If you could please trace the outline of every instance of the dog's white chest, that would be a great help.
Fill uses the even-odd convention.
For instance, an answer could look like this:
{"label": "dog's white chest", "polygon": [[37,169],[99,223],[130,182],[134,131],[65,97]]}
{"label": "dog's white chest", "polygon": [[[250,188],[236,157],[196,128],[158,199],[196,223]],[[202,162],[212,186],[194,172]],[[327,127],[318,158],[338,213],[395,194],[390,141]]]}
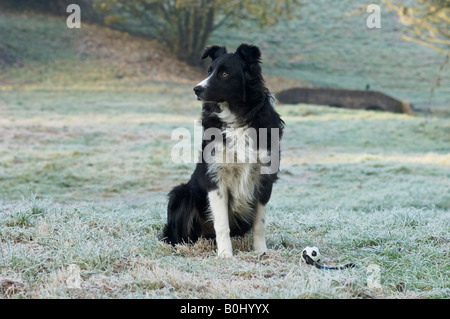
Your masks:
{"label": "dog's white chest", "polygon": [[228,204],[230,214],[246,215],[254,209],[254,205],[255,197],[259,183],[261,167],[257,159],[252,140],[245,136],[244,128],[239,128],[231,131],[227,131],[226,142],[222,143],[216,143],[212,162],[208,164],[208,172],[210,177],[217,183],[220,192],[228,194]]}
{"label": "dog's white chest", "polygon": [[209,164],[210,176],[214,177],[219,189],[222,194],[227,194],[228,198],[228,203],[229,213],[234,214],[243,215],[247,214],[254,209],[254,203],[260,176],[260,168],[257,164],[243,163],[238,164],[222,163]]}
{"label": "dog's white chest", "polygon": [[255,206],[255,197],[257,193],[257,188],[259,184],[261,166],[258,156],[258,151],[256,147],[256,134],[251,135],[253,131],[249,130],[247,126],[237,126],[236,119],[233,113],[231,113],[227,104],[221,105],[222,112],[216,114],[227,126],[222,129],[222,134],[225,138],[223,142],[219,138],[214,144],[214,151],[212,155],[212,160],[208,165],[208,174],[217,184],[222,194],[227,194],[228,200],[228,210],[231,215],[239,215],[244,218],[251,216]]}

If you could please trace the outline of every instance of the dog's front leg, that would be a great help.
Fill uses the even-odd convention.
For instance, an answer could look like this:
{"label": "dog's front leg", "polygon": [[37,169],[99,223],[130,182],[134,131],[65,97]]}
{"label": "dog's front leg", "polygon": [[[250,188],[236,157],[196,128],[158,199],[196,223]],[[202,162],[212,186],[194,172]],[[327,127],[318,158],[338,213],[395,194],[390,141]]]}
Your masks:
{"label": "dog's front leg", "polygon": [[254,249],[259,252],[262,253],[267,251],[266,241],[265,240],[266,208],[262,203],[258,202],[256,212],[256,214],[253,226],[253,237]]}
{"label": "dog's front leg", "polygon": [[221,191],[218,189],[208,192],[208,196],[215,229],[217,246],[217,252],[219,257],[227,258],[233,256],[232,249],[230,234],[230,229],[228,215],[228,195],[225,191]]}

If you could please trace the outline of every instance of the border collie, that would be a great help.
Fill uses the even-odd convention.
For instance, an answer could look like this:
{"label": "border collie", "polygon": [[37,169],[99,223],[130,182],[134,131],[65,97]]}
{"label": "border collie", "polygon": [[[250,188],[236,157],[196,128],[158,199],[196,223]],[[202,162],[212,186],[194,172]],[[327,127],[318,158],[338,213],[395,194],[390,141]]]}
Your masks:
{"label": "border collie", "polygon": [[201,58],[211,58],[212,62],[208,69],[208,77],[194,87],[195,97],[203,102],[202,115],[203,136],[201,158],[188,183],[177,186],[169,192],[168,219],[163,232],[164,240],[173,245],[181,243],[193,243],[200,237],[216,239],[218,257],[229,257],[233,256],[231,236],[242,236],[252,229],[253,235],[253,248],[257,251],[263,252],[267,250],[265,238],[266,206],[271,196],[273,184],[276,180],[279,169],[280,150],[279,145],[282,134],[284,123],[274,108],[273,99],[263,80],[260,64],[261,53],[258,47],[242,43],[234,53],[228,53],[225,47],[219,46],[207,47]]}

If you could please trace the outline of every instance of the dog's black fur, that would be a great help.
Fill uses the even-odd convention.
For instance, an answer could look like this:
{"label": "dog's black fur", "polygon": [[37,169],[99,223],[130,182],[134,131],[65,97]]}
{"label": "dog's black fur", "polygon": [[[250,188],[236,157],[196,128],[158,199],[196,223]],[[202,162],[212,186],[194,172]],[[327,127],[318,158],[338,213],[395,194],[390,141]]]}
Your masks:
{"label": "dog's black fur", "polygon": [[[193,89],[198,99],[204,102],[202,110],[202,121],[203,129],[216,128],[223,130],[230,124],[217,115],[222,112],[225,102],[235,120],[232,124],[236,127],[247,127],[255,128],[258,133],[260,128],[267,128],[267,151],[271,151],[271,128],[279,129],[279,138],[281,138],[284,123],[273,107],[273,99],[263,80],[260,64],[261,53],[258,47],[252,45],[242,44],[237,49],[235,53],[227,53],[226,47],[214,46],[207,48],[203,54],[202,59],[210,57],[212,62],[208,70],[207,86],[197,86]],[[214,223],[212,219],[208,196],[208,192],[218,189],[220,181],[213,176],[215,168],[204,161],[198,164],[188,183],[173,188],[169,194],[168,211],[168,220],[163,232],[163,237],[165,241],[173,245],[181,243],[195,242],[199,237],[215,238]],[[259,175],[254,188],[252,197],[254,201],[249,203],[245,211],[238,212],[228,211],[229,217],[230,236],[242,236],[251,229],[254,219],[257,201],[266,206],[271,196],[273,183],[277,180],[278,166],[276,173]],[[202,151],[210,143],[215,140],[203,140]],[[229,202],[237,200],[229,196]],[[225,185],[229,188],[238,187],[231,185]],[[226,138],[224,134],[224,143]]]}

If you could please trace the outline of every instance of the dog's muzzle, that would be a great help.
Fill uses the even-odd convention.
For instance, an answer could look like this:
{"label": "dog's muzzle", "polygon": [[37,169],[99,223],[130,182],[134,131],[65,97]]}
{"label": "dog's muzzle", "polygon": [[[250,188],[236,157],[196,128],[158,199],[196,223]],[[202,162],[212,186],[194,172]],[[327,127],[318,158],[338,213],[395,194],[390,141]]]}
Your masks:
{"label": "dog's muzzle", "polygon": [[202,100],[201,94],[203,93],[205,88],[203,86],[199,85],[198,85],[193,88],[195,94],[197,98],[197,100]]}

